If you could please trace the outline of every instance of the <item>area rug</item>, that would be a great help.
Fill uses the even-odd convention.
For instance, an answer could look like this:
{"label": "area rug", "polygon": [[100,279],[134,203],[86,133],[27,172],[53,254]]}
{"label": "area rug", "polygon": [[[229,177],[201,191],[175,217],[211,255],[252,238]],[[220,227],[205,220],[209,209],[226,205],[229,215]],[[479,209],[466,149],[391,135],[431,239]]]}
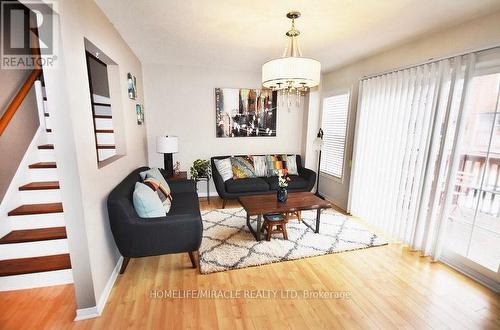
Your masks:
{"label": "area rug", "polygon": [[[265,240],[257,242],[246,226],[246,213],[243,208],[234,208],[232,209],[220,209],[202,212],[204,230],[202,244],[200,248],[200,271],[204,274],[303,258],[378,246],[387,244],[386,240],[367,229],[360,223],[330,209],[322,211],[320,230],[318,234],[296,220],[290,220],[287,226],[288,240],[284,240],[281,234],[274,234],[270,242]],[[316,211],[302,211],[302,218],[311,225],[315,224]],[[255,229],[256,220],[252,221]]]}

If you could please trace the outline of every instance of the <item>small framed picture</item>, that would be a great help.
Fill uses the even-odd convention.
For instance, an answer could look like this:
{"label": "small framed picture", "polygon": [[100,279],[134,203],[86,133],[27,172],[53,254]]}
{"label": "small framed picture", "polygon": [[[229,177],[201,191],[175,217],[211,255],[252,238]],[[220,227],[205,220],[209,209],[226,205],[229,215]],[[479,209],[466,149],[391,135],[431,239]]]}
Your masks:
{"label": "small framed picture", "polygon": [[136,109],[137,123],[138,125],[142,125],[144,122],[144,110],[142,105],[140,104],[136,104]]}
{"label": "small framed picture", "polygon": [[137,96],[136,77],[130,73],[127,74],[127,79],[128,93],[129,99],[135,100]]}

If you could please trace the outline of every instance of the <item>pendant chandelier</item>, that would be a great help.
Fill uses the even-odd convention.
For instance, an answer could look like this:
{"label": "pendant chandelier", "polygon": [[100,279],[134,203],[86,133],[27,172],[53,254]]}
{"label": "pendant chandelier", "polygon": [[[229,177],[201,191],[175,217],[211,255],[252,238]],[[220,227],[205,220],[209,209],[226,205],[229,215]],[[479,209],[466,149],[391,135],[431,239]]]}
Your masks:
{"label": "pendant chandelier", "polygon": [[292,20],[291,29],[285,33],[289,39],[288,44],[281,58],[271,60],[263,64],[262,69],[262,83],[263,87],[279,91],[283,103],[287,103],[289,109],[292,103],[291,98],[292,94],[296,96],[296,105],[300,106],[300,96],[307,92],[311,88],[319,85],[320,77],[321,65],[319,61],[309,58],[303,57],[298,44],[298,38],[300,31],[295,28],[295,19],[300,18],[300,12],[290,12],[285,16]]}

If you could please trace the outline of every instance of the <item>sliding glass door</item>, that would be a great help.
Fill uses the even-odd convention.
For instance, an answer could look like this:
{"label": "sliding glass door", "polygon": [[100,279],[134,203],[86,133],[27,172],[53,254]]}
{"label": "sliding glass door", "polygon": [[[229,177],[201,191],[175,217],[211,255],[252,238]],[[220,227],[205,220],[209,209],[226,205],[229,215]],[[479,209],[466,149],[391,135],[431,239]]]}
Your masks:
{"label": "sliding glass door", "polygon": [[[459,135],[458,147],[459,161],[458,166],[454,174],[454,187],[452,191],[451,206],[448,216],[448,224],[446,234],[445,253],[455,256],[454,261],[472,267],[475,271],[498,278],[500,259],[500,112],[499,108],[500,96],[500,58],[487,53],[484,59],[479,55],[475,70],[469,84],[468,92],[463,112],[464,120],[463,128]],[[463,257],[469,262],[464,263]]]}
{"label": "sliding glass door", "polygon": [[353,165],[349,201],[349,211],[384,231],[395,239],[436,260],[441,260],[499,290],[500,233],[500,47],[490,50],[462,55],[362,79],[360,85]]}

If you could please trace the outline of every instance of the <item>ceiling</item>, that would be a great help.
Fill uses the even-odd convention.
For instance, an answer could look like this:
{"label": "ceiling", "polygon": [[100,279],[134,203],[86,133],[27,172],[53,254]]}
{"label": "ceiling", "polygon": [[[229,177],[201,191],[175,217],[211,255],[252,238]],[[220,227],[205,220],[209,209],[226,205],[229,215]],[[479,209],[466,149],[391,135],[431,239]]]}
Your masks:
{"label": "ceiling", "polygon": [[500,9],[500,0],[287,0],[248,0],[149,0],[145,1],[95,0],[142,62],[231,68],[237,70],[260,71],[262,63],[272,58],[281,56],[286,43],[285,32],[290,28],[290,22],[284,15],[291,10],[299,10],[303,16],[296,21],[297,28],[301,31],[300,44],[303,56],[315,58],[322,63],[322,71],[327,71],[432,31],[440,29],[496,11]]}

